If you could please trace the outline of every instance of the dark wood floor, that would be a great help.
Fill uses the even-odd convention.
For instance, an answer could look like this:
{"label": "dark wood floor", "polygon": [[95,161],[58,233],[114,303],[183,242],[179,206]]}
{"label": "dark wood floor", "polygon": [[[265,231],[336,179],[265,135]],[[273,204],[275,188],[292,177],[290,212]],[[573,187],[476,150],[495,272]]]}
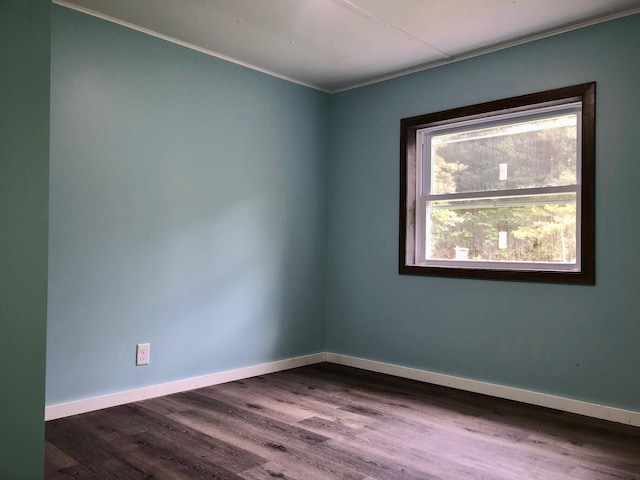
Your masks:
{"label": "dark wood floor", "polygon": [[46,426],[46,479],[167,479],[324,480],[443,479],[562,479],[601,480],[640,479],[640,429],[560,412],[330,364],[319,364],[48,422]]}

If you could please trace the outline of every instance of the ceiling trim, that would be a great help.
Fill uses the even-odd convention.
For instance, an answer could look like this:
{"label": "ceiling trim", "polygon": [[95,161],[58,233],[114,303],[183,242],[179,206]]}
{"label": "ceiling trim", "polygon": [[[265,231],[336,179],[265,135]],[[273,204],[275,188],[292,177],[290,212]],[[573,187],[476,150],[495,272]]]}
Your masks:
{"label": "ceiling trim", "polygon": [[131,29],[192,50],[232,63],[293,83],[327,93],[334,93],[315,85],[306,83],[294,78],[274,72],[270,70],[221,54],[217,52],[152,30],[85,7],[79,6],[65,0],[52,0],[52,3],[64,7]]}
{"label": "ceiling trim", "polygon": [[478,50],[446,59],[440,60],[427,64],[404,70],[368,81],[356,84],[340,89],[333,90],[328,93],[338,93],[365,86],[374,84],[446,65],[506,49],[517,46],[555,36],[583,28],[592,26],[628,16],[640,14],[640,6],[630,10],[582,22],[572,25],[525,37]]}
{"label": "ceiling trim", "polygon": [[640,7],[610,15],[551,30],[538,34],[480,49],[475,51],[422,65],[348,86],[343,88],[328,90],[270,70],[221,54],[217,52],[134,24],[88,8],[79,6],[65,0],[52,0],[54,4],[96,17],[104,20],[199,52],[232,63],[296,84],[330,94],[338,93],[404,76],[457,62],[547,38],[631,15],[640,14]]}

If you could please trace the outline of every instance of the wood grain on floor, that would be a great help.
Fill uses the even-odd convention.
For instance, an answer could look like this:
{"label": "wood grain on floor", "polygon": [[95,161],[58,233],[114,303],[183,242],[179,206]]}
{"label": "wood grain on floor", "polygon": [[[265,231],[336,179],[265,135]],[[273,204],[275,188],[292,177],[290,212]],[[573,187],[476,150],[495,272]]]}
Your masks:
{"label": "wood grain on floor", "polygon": [[46,422],[46,480],[71,479],[127,480],[146,479],[189,480],[193,479],[294,480],[430,480],[484,479],[597,480],[640,479],[640,428],[613,423],[332,364],[323,363]]}

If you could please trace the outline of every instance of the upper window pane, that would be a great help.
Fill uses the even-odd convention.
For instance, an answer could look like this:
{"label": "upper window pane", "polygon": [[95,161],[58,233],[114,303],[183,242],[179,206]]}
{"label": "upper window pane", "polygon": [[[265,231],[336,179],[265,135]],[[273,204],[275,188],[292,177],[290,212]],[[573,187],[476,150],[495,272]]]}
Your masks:
{"label": "upper window pane", "polygon": [[578,131],[578,113],[569,113],[533,120],[502,124],[488,128],[470,129],[452,133],[426,133],[426,140],[430,142],[431,156],[431,194],[475,192],[571,185],[578,183],[577,175],[578,153],[577,145]]}

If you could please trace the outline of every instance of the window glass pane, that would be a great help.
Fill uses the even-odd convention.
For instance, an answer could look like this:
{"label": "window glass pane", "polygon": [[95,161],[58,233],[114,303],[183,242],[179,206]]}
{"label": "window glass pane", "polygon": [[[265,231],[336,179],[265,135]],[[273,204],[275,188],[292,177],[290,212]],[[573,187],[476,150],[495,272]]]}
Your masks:
{"label": "window glass pane", "polygon": [[440,135],[431,136],[432,194],[475,192],[551,186],[573,185],[577,183],[577,114],[573,113],[548,118]]}
{"label": "window glass pane", "polygon": [[426,234],[427,242],[426,259],[449,259],[454,260],[576,263],[576,193],[564,193],[562,194],[448,202],[429,202],[427,210]]}

